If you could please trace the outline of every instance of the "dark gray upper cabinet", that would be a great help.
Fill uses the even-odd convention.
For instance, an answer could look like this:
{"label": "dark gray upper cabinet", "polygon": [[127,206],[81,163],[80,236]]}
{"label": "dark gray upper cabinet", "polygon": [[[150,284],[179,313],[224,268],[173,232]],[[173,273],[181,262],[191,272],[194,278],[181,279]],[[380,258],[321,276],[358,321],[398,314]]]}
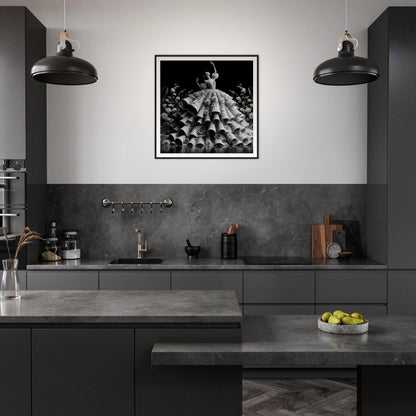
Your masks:
{"label": "dark gray upper cabinet", "polygon": [[0,55],[1,59],[0,82],[0,95],[2,99],[0,103],[0,159],[28,159],[28,170],[46,161],[46,85],[31,79],[30,70],[35,61],[46,56],[46,28],[24,7],[0,7]]}
{"label": "dark gray upper cabinet", "polygon": [[413,252],[416,245],[416,194],[414,190],[414,179],[416,175],[415,157],[416,153],[416,118],[414,112],[416,105],[416,79],[415,75],[416,57],[415,39],[416,35],[416,7],[390,7],[369,27],[369,57],[380,65],[380,79],[368,86],[368,243],[368,255],[376,260],[387,263],[390,269],[416,269],[416,257]]}

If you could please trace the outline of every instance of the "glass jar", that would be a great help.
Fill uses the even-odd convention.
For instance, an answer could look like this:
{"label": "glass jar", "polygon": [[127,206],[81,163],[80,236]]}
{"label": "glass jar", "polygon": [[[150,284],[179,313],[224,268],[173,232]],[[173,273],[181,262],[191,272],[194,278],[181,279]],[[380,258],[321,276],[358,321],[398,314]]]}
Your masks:
{"label": "glass jar", "polygon": [[44,243],[42,251],[40,255],[41,262],[42,261],[57,261],[61,260],[61,256],[59,254],[59,249],[58,238],[56,237],[50,237],[52,238],[47,238]]}
{"label": "glass jar", "polygon": [[61,255],[62,259],[70,260],[77,259],[81,259],[81,252],[80,247],[79,236],[77,231],[68,231],[64,232],[62,244],[61,249]]}

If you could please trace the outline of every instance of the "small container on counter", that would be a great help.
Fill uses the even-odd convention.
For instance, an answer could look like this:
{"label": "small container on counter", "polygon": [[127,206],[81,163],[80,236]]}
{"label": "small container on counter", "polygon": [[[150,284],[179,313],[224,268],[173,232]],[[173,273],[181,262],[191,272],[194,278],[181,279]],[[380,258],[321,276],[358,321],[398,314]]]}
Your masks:
{"label": "small container on counter", "polygon": [[237,257],[237,235],[235,232],[234,234],[222,233],[221,238],[221,258],[224,259],[236,259]]}
{"label": "small container on counter", "polygon": [[60,248],[59,250],[58,238],[56,237],[52,237],[45,239],[42,250],[40,256],[40,260],[43,261],[57,261],[61,260],[61,256],[59,254]]}
{"label": "small container on counter", "polygon": [[78,231],[64,231],[63,238],[61,248],[61,255],[62,259],[68,260],[81,259],[81,252],[79,238]]}

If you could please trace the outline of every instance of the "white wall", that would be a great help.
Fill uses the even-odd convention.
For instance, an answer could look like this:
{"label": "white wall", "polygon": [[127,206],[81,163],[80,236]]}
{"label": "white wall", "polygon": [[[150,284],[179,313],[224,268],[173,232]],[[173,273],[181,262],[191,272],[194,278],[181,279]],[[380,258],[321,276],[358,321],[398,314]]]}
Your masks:
{"label": "white wall", "polygon": [[[99,80],[95,85],[79,87],[48,86],[48,183],[366,183],[366,86],[338,87],[319,86],[312,81],[313,70],[321,61],[336,56],[337,36],[344,30],[344,0],[68,0],[68,29],[71,37],[80,40],[82,47],[77,55],[94,63],[99,73]],[[154,54],[259,54],[259,145],[260,159],[254,160],[154,160]],[[350,0],[350,31],[360,40],[358,55],[367,56],[367,28],[388,5],[416,5],[416,0]],[[25,5],[48,27],[48,55],[54,54],[59,32],[62,27],[63,0],[0,0],[0,5]],[[345,118],[349,120],[348,128],[341,127]]]}

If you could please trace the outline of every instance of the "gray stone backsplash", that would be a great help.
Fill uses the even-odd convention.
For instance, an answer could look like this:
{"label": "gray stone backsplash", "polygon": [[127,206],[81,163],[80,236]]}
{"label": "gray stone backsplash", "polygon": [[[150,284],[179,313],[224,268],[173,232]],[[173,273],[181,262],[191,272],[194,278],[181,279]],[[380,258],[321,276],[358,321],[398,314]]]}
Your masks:
{"label": "gray stone backsplash", "polygon": [[[323,214],[328,212],[334,220],[359,220],[362,248],[365,256],[366,238],[366,185],[172,185],[66,185],[48,185],[49,209],[48,218],[57,222],[58,230],[77,229],[80,234],[83,258],[120,257],[135,257],[137,253],[137,234],[134,228],[140,228],[149,245],[149,256],[171,258],[185,257],[184,247],[186,238],[190,239],[192,244],[201,246],[200,257],[220,257],[220,237],[230,224],[237,223],[241,226],[238,235],[238,256],[294,256],[309,257],[311,250],[311,224],[323,223]],[[155,205],[153,215],[146,205],[144,214],[140,214],[140,208],[133,216],[130,211],[130,204],[126,204],[124,215],[118,205],[114,216],[109,208],[104,208],[100,202],[105,197],[120,201],[160,201],[167,197],[171,197],[175,205],[159,214],[159,206]]]}

